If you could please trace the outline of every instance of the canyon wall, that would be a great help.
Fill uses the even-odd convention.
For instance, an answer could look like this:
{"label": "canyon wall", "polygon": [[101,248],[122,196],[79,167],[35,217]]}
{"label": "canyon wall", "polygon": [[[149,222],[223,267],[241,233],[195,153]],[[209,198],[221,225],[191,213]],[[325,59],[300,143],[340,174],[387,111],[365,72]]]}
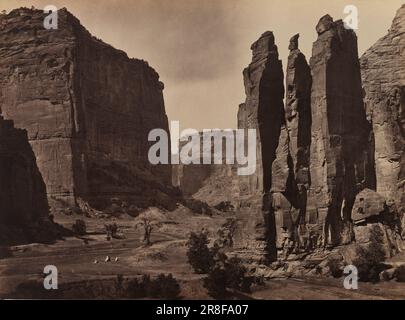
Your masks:
{"label": "canyon wall", "polygon": [[240,200],[237,212],[239,222],[235,252],[246,259],[262,263],[274,261],[277,256],[314,250],[320,247],[333,247],[351,243],[358,237],[362,239],[369,229],[368,224],[382,223],[394,246],[386,249],[389,254],[395,254],[401,246],[402,227],[398,221],[403,216],[404,198],[404,90],[404,72],[403,68],[405,17],[405,5],[399,11],[387,36],[378,41],[361,59],[361,70],[358,54],[357,37],[354,31],[346,28],[341,20],[335,21],[328,15],[321,18],[316,27],[318,37],[314,44],[309,65],[298,47],[299,35],[293,36],[290,41],[286,80],[286,101],[283,109],[283,73],[272,33],[266,32],[253,46],[253,62],[244,72],[246,102],[240,105],[238,113],[238,128],[257,128],[257,171],[253,176],[239,178]]}
{"label": "canyon wall", "polygon": [[398,11],[387,35],[382,38],[368,50],[364,54],[361,58],[361,68],[363,85],[365,93],[365,103],[368,120],[372,126],[375,139],[375,153],[376,185],[377,192],[387,198],[390,202],[394,202],[399,212],[405,214],[405,63],[405,4]]}
{"label": "canyon wall", "polygon": [[[159,75],[144,60],[130,59],[126,54],[91,36],[75,17],[65,9],[58,10],[58,30],[47,30],[43,27],[44,13],[38,10],[18,9],[0,17],[0,107],[4,117],[15,121],[16,127],[26,129],[38,162],[38,166],[46,184],[49,199],[75,206],[79,197],[99,209],[106,208],[112,198],[121,198],[136,205],[146,206],[159,196],[166,198],[164,188],[171,185],[171,166],[151,166],[147,158],[149,149],[148,134],[151,129],[162,128],[168,132],[168,123],[163,100],[163,85],[159,80]],[[158,196],[152,196],[151,190],[157,190]]]}
{"label": "canyon wall", "polygon": [[311,138],[311,90],[312,80],[311,71],[305,57],[299,49],[299,33],[290,39],[286,78],[285,123],[282,127],[278,147],[276,151],[276,158],[273,164],[270,215],[274,215],[276,238],[276,245],[278,249],[282,249],[285,231],[292,233],[299,224],[304,224],[306,217],[307,193],[310,183],[309,163]]}

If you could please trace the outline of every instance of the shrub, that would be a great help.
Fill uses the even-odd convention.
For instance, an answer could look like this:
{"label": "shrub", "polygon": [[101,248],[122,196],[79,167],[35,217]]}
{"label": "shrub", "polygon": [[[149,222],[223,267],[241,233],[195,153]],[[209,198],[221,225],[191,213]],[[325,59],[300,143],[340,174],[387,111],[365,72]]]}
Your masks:
{"label": "shrub", "polygon": [[146,292],[144,288],[141,286],[141,282],[136,278],[134,279],[129,280],[126,289],[126,296],[133,299],[142,298],[146,296]]}
{"label": "shrub", "polygon": [[358,247],[356,250],[356,254],[357,258],[352,262],[358,269],[359,280],[364,281],[370,281],[375,282],[379,281],[379,273],[384,269],[381,264],[385,259],[385,253],[383,245],[384,235],[381,229],[377,226],[373,226],[370,232],[370,243],[365,247]]}
{"label": "shrub", "polygon": [[208,290],[208,294],[215,299],[222,299],[226,298],[229,288],[233,291],[240,291],[248,294],[255,278],[247,275],[247,269],[242,264],[239,258],[235,257],[227,259],[225,255],[218,252],[215,265],[204,280],[204,287]]}
{"label": "shrub", "polygon": [[236,220],[233,218],[229,218],[219,229],[217,232],[217,239],[214,243],[221,248],[232,247],[233,247],[233,240],[237,225]]}
{"label": "shrub", "polygon": [[226,277],[227,279],[226,271],[222,268],[218,267],[214,267],[208,275],[204,280],[204,282],[203,286],[208,290],[208,294],[215,299],[223,299],[225,298],[227,294],[226,283]]}
{"label": "shrub", "polygon": [[195,271],[195,272],[200,274],[204,274],[209,272],[213,266],[214,262],[213,260],[214,252],[208,248],[209,242],[207,232],[202,231],[198,233],[192,232],[187,243],[188,249],[187,253],[188,261]]}
{"label": "shrub", "polygon": [[250,288],[255,278],[247,276],[247,270],[245,266],[243,266],[240,259],[236,257],[227,260],[225,264],[225,268],[227,275],[227,287],[231,289],[248,293],[250,292]]}
{"label": "shrub", "polygon": [[75,235],[79,235],[81,236],[86,234],[86,225],[85,221],[81,220],[82,219],[77,219],[73,225],[72,226],[72,230]]}
{"label": "shrub", "polygon": [[343,273],[342,266],[342,259],[340,259],[337,257],[331,257],[327,262],[326,266],[329,268],[331,274],[334,278],[338,278],[342,277]]}
{"label": "shrub", "polygon": [[155,281],[159,284],[159,293],[158,297],[160,298],[171,299],[177,299],[180,293],[180,286],[178,282],[172,275],[173,274],[168,274],[167,276],[163,274],[160,274]]}
{"label": "shrub", "polygon": [[141,280],[135,278],[130,280],[127,287],[127,295],[131,298],[144,298],[151,297],[149,298],[172,299],[178,299],[180,292],[180,286],[177,280],[170,274],[167,275],[163,274],[159,274],[156,279],[151,279],[149,275],[143,275]]}
{"label": "shrub", "polygon": [[118,230],[118,227],[116,223],[111,223],[113,224],[105,224],[105,230],[108,238],[109,237],[115,238],[117,234]]}
{"label": "shrub", "polygon": [[405,265],[403,265],[399,266],[396,270],[395,269],[394,276],[398,282],[405,282]]}

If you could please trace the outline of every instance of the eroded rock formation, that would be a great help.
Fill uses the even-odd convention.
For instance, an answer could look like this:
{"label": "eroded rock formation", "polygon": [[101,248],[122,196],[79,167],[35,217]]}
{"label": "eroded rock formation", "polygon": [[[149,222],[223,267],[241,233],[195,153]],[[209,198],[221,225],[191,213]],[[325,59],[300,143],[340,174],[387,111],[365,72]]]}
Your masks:
{"label": "eroded rock formation", "polygon": [[283,233],[297,234],[299,225],[305,223],[305,219],[307,192],[310,183],[309,170],[309,155],[311,139],[311,108],[310,104],[311,88],[311,72],[305,57],[299,49],[298,40],[298,34],[291,38],[289,46],[290,52],[288,59],[286,79],[286,88],[285,121],[282,125],[275,160],[272,167],[271,210],[270,215],[275,215],[275,231],[277,235],[276,247],[280,250],[283,245]]}
{"label": "eroded rock formation", "polygon": [[361,66],[363,85],[365,93],[365,102],[368,119],[372,126],[375,139],[375,162],[377,191],[390,201],[394,201],[399,212],[405,214],[405,85],[405,4],[398,11],[389,32],[368,50],[361,58]]}
{"label": "eroded rock formation", "polygon": [[272,170],[273,162],[276,158],[276,150],[278,146],[281,129],[285,122],[283,96],[284,98],[284,77],[281,60],[279,60],[278,52],[273,33],[268,31],[263,34],[251,47],[253,56],[251,64],[243,71],[246,96],[246,102],[239,107],[238,118],[238,128],[256,129],[257,139],[257,158],[256,174],[240,178],[240,208],[239,212],[240,224],[237,246],[241,254],[247,254],[253,259],[271,259],[275,254],[274,250],[275,234],[270,229],[274,228],[274,216],[271,217],[269,193],[272,187]]}
{"label": "eroded rock formation", "polygon": [[307,190],[309,186],[309,159],[311,139],[311,94],[312,80],[310,68],[304,55],[299,49],[298,43],[299,35],[297,34],[291,38],[289,47],[290,51],[287,68],[286,79],[286,103],[285,112],[289,134],[289,147],[292,160],[295,179],[298,188],[305,187]]}
{"label": "eroded rock formation", "polygon": [[17,9],[0,17],[0,107],[5,118],[15,120],[16,127],[26,129],[42,175],[46,184],[49,199],[61,201],[69,205],[76,205],[79,197],[97,208],[104,209],[112,198],[119,198],[130,205],[143,206],[153,203],[159,205],[158,197],[168,198],[163,191],[166,186],[171,184],[171,166],[151,166],[147,158],[149,149],[148,134],[151,129],[160,128],[169,131],[162,93],[163,85],[159,80],[159,76],[144,60],[130,59],[126,54],[91,36],[75,17],[65,9],[58,11],[58,30],[46,30],[43,25],[45,15],[41,10]]}
{"label": "eroded rock formation", "polygon": [[371,182],[372,175],[369,171],[367,148],[370,132],[363,106],[361,80],[356,35],[353,30],[345,28],[342,20],[335,21],[327,14],[321,19],[316,27],[318,37],[313,46],[313,53],[310,62],[312,77],[311,109],[312,113],[310,169],[311,183],[308,201],[307,214],[317,214],[317,224],[324,226],[323,240],[325,244],[337,244],[351,239],[341,239],[344,227],[350,223],[351,212],[356,194]]}
{"label": "eroded rock formation", "polygon": [[5,120],[0,115],[0,216],[0,224],[28,225],[37,220],[48,215],[49,210],[46,195],[46,188],[36,164],[36,159],[27,138],[27,131],[14,128],[13,120]]}

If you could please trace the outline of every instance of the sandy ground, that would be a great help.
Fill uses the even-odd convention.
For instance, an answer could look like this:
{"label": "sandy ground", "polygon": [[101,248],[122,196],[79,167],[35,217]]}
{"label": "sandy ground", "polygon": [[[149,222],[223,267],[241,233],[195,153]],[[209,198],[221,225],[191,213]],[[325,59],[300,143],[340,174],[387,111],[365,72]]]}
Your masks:
{"label": "sandy ground", "polygon": [[[165,214],[163,226],[152,234],[152,246],[144,248],[140,240],[142,235],[141,231],[134,228],[134,219],[128,216],[124,217],[105,220],[106,219],[85,218],[88,234],[82,238],[73,237],[58,241],[51,245],[35,244],[13,247],[11,257],[0,259],[0,298],[13,297],[13,293],[19,284],[33,280],[42,281],[43,275],[43,270],[46,265],[55,265],[58,269],[59,287],[66,283],[78,283],[95,279],[116,279],[117,275],[129,277],[145,274],[156,275],[160,273],[172,273],[175,278],[179,280],[182,289],[181,296],[186,299],[210,299],[202,285],[203,276],[195,274],[187,262],[185,245],[190,231],[197,231],[204,227],[214,235],[218,227],[225,221],[225,217],[221,216],[208,217],[193,214],[187,209],[182,207],[173,212]],[[351,291],[344,289],[342,279],[282,279],[267,281],[265,286],[256,288],[249,298],[258,299],[405,299],[405,284],[394,282],[382,282],[377,284],[359,283],[359,290]],[[115,221],[125,235],[125,239],[107,241],[104,232],[104,223]],[[78,216],[58,216],[55,221],[69,227]],[[111,262],[104,262],[107,255],[111,257]],[[37,298],[34,294],[29,298]]]}

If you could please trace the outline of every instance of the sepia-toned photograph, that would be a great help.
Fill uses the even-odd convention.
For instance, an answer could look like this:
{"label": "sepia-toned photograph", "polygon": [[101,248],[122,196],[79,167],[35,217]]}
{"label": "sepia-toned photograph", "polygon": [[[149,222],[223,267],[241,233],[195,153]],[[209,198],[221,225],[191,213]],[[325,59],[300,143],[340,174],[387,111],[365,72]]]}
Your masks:
{"label": "sepia-toned photograph", "polygon": [[[218,319],[224,315],[246,320],[253,307],[244,301],[293,300],[405,300],[405,0],[202,0],[0,0],[0,300],[154,300],[149,311],[159,319],[204,318]],[[198,309],[188,306],[187,301],[200,301]]]}

